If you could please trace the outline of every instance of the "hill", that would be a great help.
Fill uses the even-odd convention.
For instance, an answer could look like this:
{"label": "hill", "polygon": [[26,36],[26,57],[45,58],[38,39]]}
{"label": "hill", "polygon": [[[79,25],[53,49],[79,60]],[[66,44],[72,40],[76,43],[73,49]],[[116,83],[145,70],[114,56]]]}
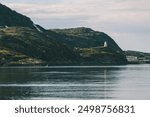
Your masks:
{"label": "hill", "polygon": [[[50,63],[56,62],[56,63],[68,61],[71,59],[72,61],[74,57],[75,59],[75,55],[74,53],[70,48],[63,44],[57,43],[51,39],[46,37],[45,34],[43,34],[37,31],[30,28],[24,27],[11,27],[7,28],[1,28],[0,31],[0,36],[1,34],[0,41],[1,55],[1,59],[5,60],[5,64],[8,64],[10,62],[9,64],[14,63],[16,62],[17,65],[18,61],[23,61],[21,60],[25,58],[20,58],[16,59],[17,54],[16,56],[15,53],[13,57],[12,52],[18,53],[22,55],[25,55],[31,58],[39,59],[43,61],[46,61]],[[6,56],[6,52],[7,50],[8,56]],[[4,55],[2,52],[4,51]],[[9,54],[8,52],[8,51],[10,52]],[[3,58],[2,55],[2,53],[3,54]],[[8,58],[8,60],[5,59]],[[10,54],[11,54],[11,56],[9,55]]]}
{"label": "hill", "polygon": [[[57,33],[54,35],[58,35],[52,37],[56,39],[55,40],[65,44],[73,48],[75,52],[80,54],[80,56],[83,60],[81,64],[93,64],[100,65],[119,64],[125,64],[127,61],[124,53],[122,50],[116,43],[112,38],[103,32],[95,31],[89,28],[83,27],[78,27],[80,28],[62,29],[58,29],[48,30],[52,32],[53,31]],[[107,43],[107,47],[104,47],[104,43]],[[58,36],[59,35],[61,36]]]}
{"label": "hill", "polygon": [[125,51],[126,56],[129,63],[150,63],[150,53],[146,53],[137,51],[126,50],[128,51]]}
{"label": "hill", "polygon": [[54,31],[59,34],[60,34],[64,35],[60,38],[62,39],[56,38],[56,39],[62,42],[66,43],[71,46],[74,47],[86,48],[91,47],[103,46],[105,41],[107,42],[107,44],[109,47],[110,48],[117,51],[122,51],[121,49],[111,37],[104,33],[103,32],[95,31],[89,28],[83,27],[79,27],[79,28],[63,29],[56,29],[52,30]]}
{"label": "hill", "polygon": [[[106,34],[102,32],[95,31],[89,28],[82,27],[78,28],[64,29],[55,29],[47,30],[42,27],[38,25],[35,25],[31,19],[1,4],[0,5],[0,66],[13,65],[70,65],[95,65],[126,64],[127,61],[123,51],[121,49],[115,42],[113,39]],[[104,43],[107,43],[107,46],[104,47]]]}

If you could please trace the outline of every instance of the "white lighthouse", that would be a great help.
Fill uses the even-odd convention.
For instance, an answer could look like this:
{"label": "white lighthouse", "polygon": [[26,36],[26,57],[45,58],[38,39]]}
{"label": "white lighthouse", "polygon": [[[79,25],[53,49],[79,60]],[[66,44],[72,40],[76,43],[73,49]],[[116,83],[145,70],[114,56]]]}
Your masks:
{"label": "white lighthouse", "polygon": [[107,47],[108,46],[106,40],[104,43],[104,47]]}

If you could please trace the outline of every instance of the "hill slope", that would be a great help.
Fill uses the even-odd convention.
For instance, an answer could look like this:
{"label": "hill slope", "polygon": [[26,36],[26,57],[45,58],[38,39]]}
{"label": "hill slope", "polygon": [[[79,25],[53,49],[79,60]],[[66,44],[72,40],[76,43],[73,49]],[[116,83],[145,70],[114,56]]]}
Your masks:
{"label": "hill slope", "polygon": [[[57,29],[49,30],[49,31],[51,35],[55,40],[65,44],[73,48],[76,53],[80,54],[80,57],[84,60],[82,60],[81,64],[94,64],[98,65],[119,64],[123,64],[127,63],[126,57],[124,53],[121,49],[111,37],[106,34],[102,32],[95,31],[89,28],[83,27],[78,27],[80,28],[62,29]],[[107,43],[107,47],[104,47],[104,43]],[[57,34],[55,34],[51,31],[53,31]]]}
{"label": "hill slope", "polygon": [[18,52],[24,55],[34,58],[49,62],[51,63],[56,62],[63,62],[68,61],[71,59],[75,58],[75,55],[73,51],[68,47],[64,45],[57,42],[57,43],[51,39],[46,37],[45,35],[37,31],[30,28],[22,27],[11,27],[7,28],[4,28],[0,29],[0,36],[1,34],[0,41],[0,47],[6,49],[8,49],[12,51]]}
{"label": "hill slope", "polygon": [[7,7],[1,4],[0,5],[0,26],[3,27],[19,26],[26,27],[35,28],[32,21],[31,20],[31,19],[23,15],[18,13],[15,11],[14,11]]}
{"label": "hill slope", "polygon": [[[85,27],[68,29],[59,30],[61,29],[51,30],[46,30],[40,26],[33,23],[30,18],[16,12],[5,6],[0,3],[0,65],[41,65],[45,64],[54,65],[90,65],[117,64],[126,64],[126,59],[124,53],[111,37],[104,33],[95,31],[89,28],[83,28]],[[103,47],[105,41],[107,43],[107,47]]]}
{"label": "hill slope", "polygon": [[86,48],[91,47],[103,46],[105,41],[107,42],[107,44],[109,47],[110,48],[117,51],[122,51],[121,49],[115,42],[111,37],[106,34],[102,32],[95,31],[89,28],[83,27],[78,27],[80,28],[63,29],[58,29],[52,30],[59,34],[62,34],[63,35],[60,40],[58,37],[59,42],[60,41],[66,43],[71,46],[74,47]]}

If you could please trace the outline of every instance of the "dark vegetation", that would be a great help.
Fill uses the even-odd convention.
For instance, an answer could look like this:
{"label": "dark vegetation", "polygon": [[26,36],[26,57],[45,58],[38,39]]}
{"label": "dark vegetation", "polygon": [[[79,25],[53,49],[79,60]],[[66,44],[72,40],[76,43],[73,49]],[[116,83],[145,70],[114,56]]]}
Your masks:
{"label": "dark vegetation", "polygon": [[[118,45],[117,45],[113,39],[106,34],[102,32],[95,31],[89,28],[82,27],[78,28],[66,29],[56,29],[46,30],[40,26],[33,23],[29,18],[14,11],[5,6],[0,4],[0,66],[15,65],[102,65],[123,64],[127,63],[126,57],[124,53]],[[107,47],[104,47],[104,42],[107,42]]]}

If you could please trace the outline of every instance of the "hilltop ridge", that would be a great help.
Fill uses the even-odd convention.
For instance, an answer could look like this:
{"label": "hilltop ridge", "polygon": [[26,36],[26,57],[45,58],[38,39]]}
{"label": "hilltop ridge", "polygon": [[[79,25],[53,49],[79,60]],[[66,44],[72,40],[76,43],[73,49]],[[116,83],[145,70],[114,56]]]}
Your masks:
{"label": "hilltop ridge", "polygon": [[17,26],[28,27],[36,29],[35,28],[34,26],[33,23],[30,18],[25,16],[21,14],[16,12],[17,11],[12,10],[6,6],[1,4],[0,5],[0,26],[3,27],[8,27]]}

